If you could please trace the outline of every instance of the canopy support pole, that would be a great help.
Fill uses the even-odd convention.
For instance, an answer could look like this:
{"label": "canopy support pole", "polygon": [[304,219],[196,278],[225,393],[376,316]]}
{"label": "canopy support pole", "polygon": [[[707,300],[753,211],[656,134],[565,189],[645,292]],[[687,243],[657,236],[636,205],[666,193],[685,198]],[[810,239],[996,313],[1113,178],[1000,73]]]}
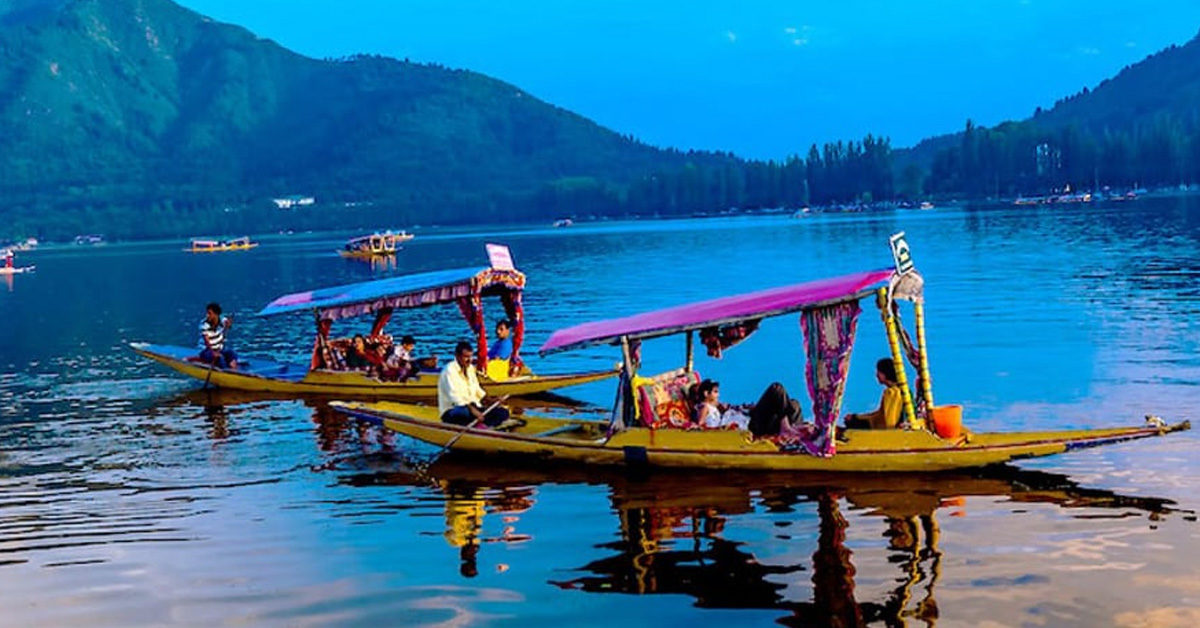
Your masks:
{"label": "canopy support pole", "polygon": [[685,372],[689,373],[693,371],[694,359],[694,330],[688,330],[686,334],[686,351]]}
{"label": "canopy support pole", "polygon": [[934,405],[926,340],[923,302],[917,299],[914,303],[915,324],[919,356],[919,367],[922,389],[919,393],[923,396],[926,408],[931,412]]}
{"label": "canopy support pole", "polygon": [[902,393],[904,416],[903,423],[913,429],[917,429],[924,425],[918,424],[911,391],[909,390],[903,356],[901,351],[897,326],[897,322],[890,307],[888,289],[884,287],[877,290],[876,299],[877,305],[880,309],[890,348],[892,360],[896,371],[897,381]]}
{"label": "canopy support pole", "polygon": [[621,411],[621,419],[624,427],[632,425],[634,402],[633,380],[636,375],[636,366],[633,362],[629,340],[627,336],[621,336],[621,345],[623,360],[623,375],[621,384],[623,391],[623,401]]}

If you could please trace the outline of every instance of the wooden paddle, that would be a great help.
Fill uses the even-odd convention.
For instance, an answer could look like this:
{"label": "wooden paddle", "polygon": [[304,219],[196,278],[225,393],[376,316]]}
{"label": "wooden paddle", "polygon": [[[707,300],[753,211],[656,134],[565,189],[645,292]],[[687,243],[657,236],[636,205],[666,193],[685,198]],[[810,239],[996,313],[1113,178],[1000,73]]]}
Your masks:
{"label": "wooden paddle", "polygon": [[509,398],[509,394],[500,397],[483,411],[477,419],[467,424],[444,445],[437,453],[432,456],[432,460],[436,460],[439,457],[455,443],[465,432],[474,427],[484,420],[487,414]]}

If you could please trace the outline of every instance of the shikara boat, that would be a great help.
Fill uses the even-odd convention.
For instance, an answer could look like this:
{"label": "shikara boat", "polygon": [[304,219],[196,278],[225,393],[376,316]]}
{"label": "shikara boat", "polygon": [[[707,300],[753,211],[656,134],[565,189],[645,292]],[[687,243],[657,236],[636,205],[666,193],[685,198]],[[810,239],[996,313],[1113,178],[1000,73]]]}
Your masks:
{"label": "shikara boat", "polygon": [[[441,423],[435,408],[401,403],[332,403],[338,410],[459,454],[504,455],[587,464],[722,469],[850,472],[936,471],[981,466],[1154,436],[1191,428],[1188,422],[1169,425],[1151,416],[1143,426],[1032,432],[976,433],[956,428],[934,404],[925,345],[922,278],[913,267],[901,234],[896,235],[896,269],[876,270],[700,302],[617,319],[591,322],[556,331],[539,351],[544,354],[604,344],[621,346],[623,361],[615,408],[608,422],[523,414],[525,425],[511,431]],[[764,317],[799,313],[807,359],[806,377],[814,403],[809,436],[801,438],[756,437],[745,431],[697,429],[662,420],[685,398],[683,384],[701,379],[692,368],[693,334],[698,331],[706,347],[724,349],[748,337]],[[879,308],[904,397],[902,428],[882,430],[836,428],[861,301],[873,295]],[[681,370],[648,378],[637,376],[640,340],[677,334],[686,335],[686,363]],[[897,300],[908,300],[914,304],[917,344],[913,347],[899,322]],[[905,365],[906,356],[919,376],[916,402],[908,386]]]}
{"label": "shikara boat", "polygon": [[0,252],[0,254],[3,258],[3,262],[0,266],[0,275],[12,275],[35,271],[35,265],[25,266],[14,266],[14,256],[11,249]]}
{"label": "shikara boat", "polygon": [[343,257],[365,259],[395,255],[401,244],[414,238],[415,236],[404,231],[393,233],[389,231],[354,238],[348,241],[338,253]]}
{"label": "shikara boat", "polygon": [[184,251],[195,253],[202,253],[236,251],[248,250],[257,247],[259,243],[251,241],[249,237],[240,237],[229,240],[199,239],[201,238],[192,239],[190,243],[190,247]]}
{"label": "shikara boat", "polygon": [[[383,331],[394,310],[427,307],[442,304],[457,304],[476,336],[481,383],[491,395],[532,395],[616,376],[617,370],[551,375],[533,375],[519,356],[526,326],[521,297],[526,281],[524,274],[514,268],[476,267],[422,273],[302,292],[279,297],[259,312],[259,317],[304,311],[313,312],[318,332],[309,364],[279,362],[251,355],[239,355],[239,369],[215,368],[197,359],[198,349],[188,347],[132,343],[131,348],[137,353],[210,385],[240,390],[293,395],[307,394],[436,400],[438,371],[422,370],[400,381],[391,381],[378,372],[367,370],[345,370],[335,358],[349,340],[329,338],[333,320],[373,314],[375,322],[367,339],[369,343],[392,341]],[[513,323],[513,357],[511,361],[487,360],[487,327],[484,322],[483,297],[496,296],[502,300],[506,315]]]}

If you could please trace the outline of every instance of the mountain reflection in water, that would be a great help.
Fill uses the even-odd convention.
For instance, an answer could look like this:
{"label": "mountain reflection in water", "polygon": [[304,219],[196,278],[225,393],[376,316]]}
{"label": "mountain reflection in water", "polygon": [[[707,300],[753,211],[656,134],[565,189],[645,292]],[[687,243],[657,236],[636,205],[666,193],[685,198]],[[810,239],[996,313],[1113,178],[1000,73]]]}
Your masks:
{"label": "mountain reflection in water", "polygon": [[[968,473],[885,475],[845,475],[713,473],[658,473],[642,477],[572,468],[542,469],[492,467],[444,458],[424,474],[406,470],[343,475],[339,482],[352,486],[425,485],[436,487],[445,495],[446,541],[459,551],[462,576],[477,575],[476,558],[487,543],[519,543],[533,540],[531,534],[518,531],[520,516],[535,507],[540,484],[606,484],[620,529],[620,540],[595,546],[612,554],[579,566],[561,566],[580,575],[548,582],[555,587],[592,593],[685,594],[701,608],[778,610],[786,613],[778,620],[785,625],[810,626],[907,625],[910,620],[933,626],[940,615],[934,591],[942,571],[943,552],[939,547],[939,513],[957,514],[967,497],[992,496],[1018,503],[1049,503],[1065,508],[1109,509],[1112,517],[1145,516],[1152,522],[1175,510],[1172,500],[1121,495],[1111,491],[1085,488],[1064,475],[999,466]],[[818,517],[818,536],[810,561],[770,565],[743,548],[744,542],[729,536],[731,518],[758,511]],[[864,600],[856,593],[854,555],[845,543],[850,524],[842,511],[845,507],[868,513],[858,522],[879,520],[878,534],[887,539],[888,562],[895,566],[894,587],[883,599]],[[503,534],[491,537],[482,536],[484,516],[503,517]],[[794,599],[803,572],[810,572],[811,599]]]}

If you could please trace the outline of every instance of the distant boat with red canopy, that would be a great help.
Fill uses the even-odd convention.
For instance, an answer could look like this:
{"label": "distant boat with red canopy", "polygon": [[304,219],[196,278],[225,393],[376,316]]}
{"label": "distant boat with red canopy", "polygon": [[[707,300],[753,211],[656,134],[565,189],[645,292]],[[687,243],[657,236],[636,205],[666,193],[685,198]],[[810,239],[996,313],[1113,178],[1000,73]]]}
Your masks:
{"label": "distant boat with red canopy", "polygon": [[[383,331],[395,311],[453,304],[459,308],[477,339],[477,360],[482,383],[491,395],[531,395],[616,376],[615,370],[553,375],[533,375],[525,365],[520,353],[524,338],[525,320],[522,298],[526,276],[510,264],[435,271],[300,292],[279,297],[258,312],[259,317],[311,311],[317,334],[309,364],[285,363],[254,356],[239,356],[239,370],[216,368],[197,360],[198,349],[176,346],[133,343],[130,347],[137,353],[216,387],[281,394],[314,394],[436,400],[438,372],[432,365],[402,374],[389,372],[384,359],[396,342]],[[486,297],[497,297],[513,327],[511,361],[488,360],[487,335],[483,305]],[[334,321],[361,316],[374,316],[371,332],[365,335],[360,367],[353,367],[352,353],[357,351],[351,339],[330,337]]]}
{"label": "distant boat with red canopy", "polygon": [[12,249],[6,249],[0,253],[3,257],[3,263],[0,267],[0,275],[12,275],[35,271],[35,265],[17,267],[14,262],[15,257]]}

